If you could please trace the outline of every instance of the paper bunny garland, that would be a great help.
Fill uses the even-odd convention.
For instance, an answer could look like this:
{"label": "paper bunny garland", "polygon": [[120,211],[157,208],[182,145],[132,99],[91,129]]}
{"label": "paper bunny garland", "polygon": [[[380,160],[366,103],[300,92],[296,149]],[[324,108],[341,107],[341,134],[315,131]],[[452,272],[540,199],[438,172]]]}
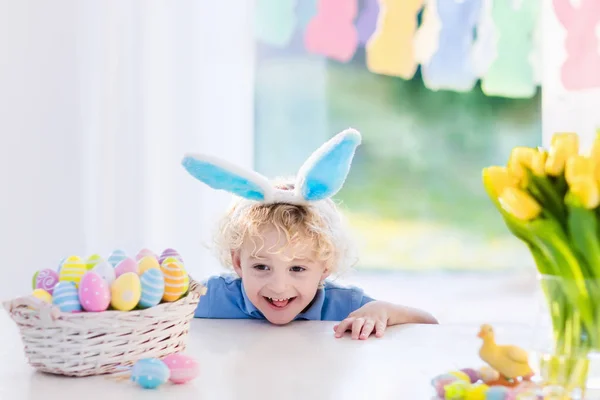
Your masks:
{"label": "paper bunny garland", "polygon": [[339,133],[319,147],[304,163],[299,170],[293,190],[280,189],[275,187],[266,177],[254,171],[245,169],[218,158],[202,154],[186,154],[182,161],[183,167],[194,177],[214,189],[226,191],[241,197],[263,203],[274,203],[305,204],[329,198],[336,194],[342,187],[349,172],[356,148],[361,144],[361,136],[359,132],[353,129],[347,129]]}

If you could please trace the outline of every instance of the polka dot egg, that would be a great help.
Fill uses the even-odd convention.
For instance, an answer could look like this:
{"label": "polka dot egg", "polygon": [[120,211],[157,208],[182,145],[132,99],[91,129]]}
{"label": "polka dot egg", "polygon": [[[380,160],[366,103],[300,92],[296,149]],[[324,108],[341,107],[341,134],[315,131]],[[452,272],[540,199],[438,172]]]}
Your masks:
{"label": "polka dot egg", "polygon": [[59,280],[59,274],[55,271],[51,269],[45,269],[38,272],[35,276],[35,289],[42,289],[46,291],[50,294],[52,294],[54,289]]}
{"label": "polka dot egg", "polygon": [[161,267],[165,282],[165,291],[162,299],[167,302],[172,302],[177,300],[185,293],[186,289],[185,270],[177,263],[169,263],[161,265]]}
{"label": "polka dot egg", "polygon": [[166,364],[160,360],[155,358],[146,358],[138,361],[134,364],[131,370],[131,380],[146,389],[154,389],[167,382],[170,376],[170,371]]}
{"label": "polka dot egg", "polygon": [[76,256],[72,256],[67,258],[63,264],[59,274],[59,281],[73,282],[77,288],[78,287],[80,280],[87,270],[86,266],[83,262],[80,257]]}
{"label": "polka dot egg", "polygon": [[82,308],[79,299],[77,288],[74,282],[68,281],[61,281],[55,286],[53,295],[52,299],[52,303],[58,307],[63,312],[78,312],[82,310]]}
{"label": "polka dot egg", "polygon": [[83,277],[80,283],[79,292],[79,298],[83,309],[89,312],[98,312],[105,311],[108,307],[110,303],[110,290],[108,284],[96,273],[92,271],[88,271]]}
{"label": "polka dot egg", "polygon": [[110,303],[113,308],[120,311],[129,311],[136,307],[141,297],[141,284],[139,276],[132,272],[127,272],[118,277],[111,286],[111,303]]}
{"label": "polka dot egg", "polygon": [[147,308],[155,306],[160,303],[164,293],[165,287],[165,283],[163,275],[160,269],[152,268],[142,274],[140,279],[141,285],[141,297],[139,303],[140,308]]}
{"label": "polka dot egg", "polygon": [[182,384],[190,381],[196,378],[199,374],[199,363],[190,356],[179,353],[175,354],[172,354],[164,358],[163,361],[168,367],[170,371],[170,381],[176,384]]}

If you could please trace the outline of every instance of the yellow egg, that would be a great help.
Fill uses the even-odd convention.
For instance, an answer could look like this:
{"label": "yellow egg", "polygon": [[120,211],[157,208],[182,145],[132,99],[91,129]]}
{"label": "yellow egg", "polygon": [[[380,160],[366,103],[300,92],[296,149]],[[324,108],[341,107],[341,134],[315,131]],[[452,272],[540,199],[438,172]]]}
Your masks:
{"label": "yellow egg", "polygon": [[449,373],[449,374],[463,381],[470,383],[471,381],[469,376],[465,373],[461,371],[453,371]]}
{"label": "yellow egg", "polygon": [[485,400],[486,398],[486,394],[489,388],[487,384],[481,383],[483,384],[477,384],[470,386],[467,390],[467,392],[464,398],[466,400]]}
{"label": "yellow egg", "polygon": [[188,291],[190,283],[189,275],[186,272],[184,279],[184,289],[183,293],[185,294]]}
{"label": "yellow egg", "polygon": [[43,301],[48,303],[52,303],[52,296],[50,293],[43,289],[38,288],[33,291],[32,295],[37,298]]}
{"label": "yellow egg", "polygon": [[111,286],[111,306],[115,309],[121,311],[129,311],[136,307],[141,297],[141,284],[139,276],[133,272],[126,272],[118,277]]}
{"label": "yellow egg", "polygon": [[149,256],[145,256],[138,262],[138,266],[139,274],[140,276],[149,269],[154,268],[161,270],[160,269],[160,265],[158,261],[155,257]]}
{"label": "yellow egg", "polygon": [[[165,291],[162,299],[166,302],[172,302],[177,300],[186,292],[186,277],[187,275],[180,263],[170,262],[172,263],[163,263],[161,266],[165,282]],[[189,286],[189,277],[187,285]]]}
{"label": "yellow egg", "polygon": [[69,281],[74,283],[78,288],[80,280],[87,270],[87,266],[79,256],[69,256],[65,261],[62,266],[60,270],[59,277],[59,281]]}
{"label": "yellow egg", "polygon": [[162,263],[162,265],[165,265],[171,263],[177,263],[181,268],[185,270],[185,266],[184,265],[178,258],[170,256],[170,257],[165,258]]}

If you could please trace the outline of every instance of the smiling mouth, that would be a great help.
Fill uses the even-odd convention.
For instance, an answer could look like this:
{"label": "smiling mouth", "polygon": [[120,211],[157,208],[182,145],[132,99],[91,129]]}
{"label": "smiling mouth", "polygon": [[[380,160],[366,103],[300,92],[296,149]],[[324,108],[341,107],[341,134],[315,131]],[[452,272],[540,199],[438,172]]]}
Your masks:
{"label": "smiling mouth", "polygon": [[288,305],[295,300],[296,297],[284,298],[272,298],[264,296],[263,296],[265,299],[273,308],[278,309],[282,309],[286,307]]}

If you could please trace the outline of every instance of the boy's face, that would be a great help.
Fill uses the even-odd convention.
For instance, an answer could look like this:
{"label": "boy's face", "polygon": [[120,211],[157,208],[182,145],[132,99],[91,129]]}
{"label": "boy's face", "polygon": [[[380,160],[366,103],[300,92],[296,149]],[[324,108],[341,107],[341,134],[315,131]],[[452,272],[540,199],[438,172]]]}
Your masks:
{"label": "boy's face", "polygon": [[[242,279],[242,283],[248,297],[253,304],[273,324],[285,324],[290,322],[305,309],[315,296],[319,283],[329,275],[324,262],[315,260],[314,250],[310,246],[310,242],[299,240],[293,244],[287,243],[284,235],[279,233],[272,227],[261,230],[261,239],[246,240],[239,251],[232,253],[234,269]],[[261,250],[254,255],[255,247]]]}

